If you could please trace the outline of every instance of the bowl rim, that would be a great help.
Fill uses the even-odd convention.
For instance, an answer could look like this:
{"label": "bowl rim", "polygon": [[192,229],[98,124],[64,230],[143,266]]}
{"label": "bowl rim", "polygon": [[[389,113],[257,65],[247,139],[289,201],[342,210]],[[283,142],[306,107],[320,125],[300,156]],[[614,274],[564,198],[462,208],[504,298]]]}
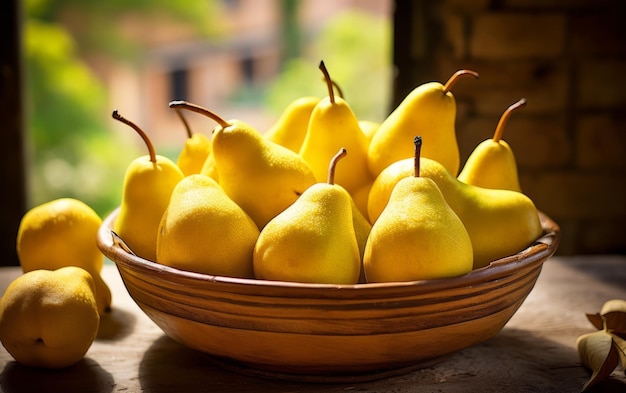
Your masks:
{"label": "bowl rim", "polygon": [[414,291],[425,292],[479,285],[513,275],[522,270],[537,268],[555,253],[560,241],[560,226],[540,210],[538,213],[543,231],[541,236],[525,249],[516,254],[498,259],[485,266],[460,276],[449,278],[427,280],[348,284],[331,284],[279,281],[212,275],[179,269],[163,265],[134,255],[112,229],[114,221],[118,215],[120,208],[116,207],[103,221],[97,233],[97,244],[103,254],[114,262],[120,270],[130,270],[134,272],[153,275],[163,280],[172,279],[178,282],[189,283],[223,284],[229,292],[237,291],[253,287],[259,291],[277,289],[292,291],[317,291],[324,289],[345,295],[352,292],[360,296],[369,291]]}

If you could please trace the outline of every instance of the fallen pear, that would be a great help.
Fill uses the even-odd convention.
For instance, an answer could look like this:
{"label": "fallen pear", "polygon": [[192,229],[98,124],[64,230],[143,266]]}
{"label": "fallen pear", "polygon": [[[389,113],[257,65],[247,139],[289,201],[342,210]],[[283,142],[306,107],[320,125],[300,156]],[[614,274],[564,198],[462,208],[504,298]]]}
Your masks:
{"label": "fallen pear", "polygon": [[20,276],[10,283],[0,301],[0,341],[15,360],[23,365],[53,369],[66,368],[80,361],[85,355],[95,339],[99,328],[100,318],[95,297],[95,285],[91,274],[84,269],[76,266],[67,266],[52,270],[40,269],[27,272]]}
{"label": "fallen pear", "polygon": [[36,206],[27,211],[20,221],[16,241],[16,249],[23,273],[41,269],[54,270],[68,266],[77,266],[87,271],[92,276],[96,290],[96,300],[99,313],[103,315],[111,309],[112,295],[110,289],[100,275],[104,258],[96,243],[97,233],[102,221],[98,214],[88,205],[83,201],[73,198],[58,198]]}

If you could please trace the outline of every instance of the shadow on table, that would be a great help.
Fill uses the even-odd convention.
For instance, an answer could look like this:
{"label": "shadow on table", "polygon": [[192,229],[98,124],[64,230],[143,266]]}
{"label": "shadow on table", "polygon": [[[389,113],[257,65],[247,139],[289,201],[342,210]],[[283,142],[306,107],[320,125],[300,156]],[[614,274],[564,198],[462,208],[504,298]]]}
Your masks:
{"label": "shadow on table", "polygon": [[582,256],[568,257],[565,264],[569,267],[573,268],[582,273],[596,280],[606,284],[623,290],[626,282],[626,256],[622,255],[603,255],[601,256]]}
{"label": "shadow on table", "polygon": [[113,307],[110,311],[103,315],[100,320],[100,324],[96,340],[120,340],[132,333],[137,319],[132,313],[120,308]]}
{"label": "shadow on table", "polygon": [[[483,391],[496,392],[579,392],[590,375],[580,364],[576,351],[570,347],[534,335],[528,331],[517,329],[505,329],[493,338],[482,344],[466,349],[431,367],[392,377],[364,383],[320,384],[265,379],[234,372],[216,365],[208,355],[186,348],[164,335],[155,341],[145,353],[139,368],[140,382],[143,390],[157,393],[174,392],[196,392],[207,391],[250,392],[268,391],[277,392],[343,392],[350,391],[369,392],[392,391],[397,393],[408,392],[430,392],[434,391],[453,392]],[[620,379],[611,378],[603,382],[596,391],[611,392],[624,392],[625,382]]]}
{"label": "shadow on table", "polygon": [[0,377],[0,386],[3,393],[61,393],[80,393],[97,391],[98,392],[112,392],[115,384],[113,376],[102,368],[98,363],[89,358],[84,358],[78,363],[70,367],[59,370],[51,370],[40,368],[28,367],[14,361],[8,362],[5,366]]}

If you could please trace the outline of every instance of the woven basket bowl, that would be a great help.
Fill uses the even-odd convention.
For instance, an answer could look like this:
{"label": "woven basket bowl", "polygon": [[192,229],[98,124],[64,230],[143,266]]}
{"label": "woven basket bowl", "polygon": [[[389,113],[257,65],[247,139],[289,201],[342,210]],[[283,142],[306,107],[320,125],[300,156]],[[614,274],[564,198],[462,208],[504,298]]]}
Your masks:
{"label": "woven basket bowl", "polygon": [[488,266],[456,278],[421,281],[346,285],[309,284],[248,279],[207,275],[174,269],[135,256],[124,249],[111,232],[118,210],[104,219],[98,235],[98,245],[105,256],[114,261],[130,295],[147,316],[171,338],[186,346],[207,353],[210,359],[225,367],[246,373],[292,380],[316,381],[369,380],[402,373],[433,364],[458,351],[489,339],[499,332],[520,306],[532,289],[540,273],[542,266],[556,251],[560,238],[560,226],[540,212],[544,234],[526,249],[517,254],[494,261]]}

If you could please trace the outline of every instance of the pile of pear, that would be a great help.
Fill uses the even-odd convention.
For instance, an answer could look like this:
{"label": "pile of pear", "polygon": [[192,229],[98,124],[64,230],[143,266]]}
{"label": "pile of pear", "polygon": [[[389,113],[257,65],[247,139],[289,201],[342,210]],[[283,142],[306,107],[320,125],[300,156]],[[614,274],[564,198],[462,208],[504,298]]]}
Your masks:
{"label": "pile of pear", "polygon": [[[188,136],[176,162],[156,153],[146,132],[114,110],[113,117],[135,129],[145,142],[149,154],[136,158],[126,171],[121,202],[112,230],[131,252],[142,258],[174,268],[213,275],[308,283],[341,284],[427,280],[461,276],[531,246],[543,233],[536,205],[520,189],[515,158],[510,146],[502,139],[502,131],[511,113],[525,104],[523,99],[506,109],[492,138],[479,143],[462,168],[455,127],[456,105],[451,89],[460,79],[479,76],[475,71],[459,70],[446,83],[428,82],[416,87],[381,123],[358,119],[321,61],[320,66],[329,94],[325,97],[300,97],[288,106],[271,129],[261,131],[239,119],[226,120],[203,106],[184,101],[168,103],[184,123]],[[192,111],[217,124],[209,136],[191,131],[182,112]]]}

